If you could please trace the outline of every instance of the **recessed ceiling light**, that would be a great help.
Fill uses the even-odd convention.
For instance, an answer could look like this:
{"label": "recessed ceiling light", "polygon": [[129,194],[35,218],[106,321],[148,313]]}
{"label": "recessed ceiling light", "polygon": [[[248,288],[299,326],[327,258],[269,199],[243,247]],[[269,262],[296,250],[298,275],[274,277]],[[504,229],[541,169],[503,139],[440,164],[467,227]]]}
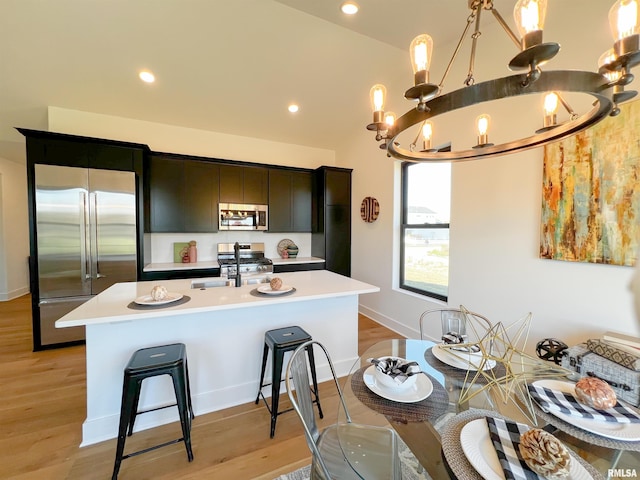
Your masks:
{"label": "recessed ceiling light", "polygon": [[152,83],[155,81],[155,77],[153,73],[149,71],[141,71],[139,74],[139,78],[143,81],[147,83]]}
{"label": "recessed ceiling light", "polygon": [[299,108],[300,107],[296,104],[290,104],[288,107],[288,111],[292,113],[294,113],[298,112]]}
{"label": "recessed ceiling light", "polygon": [[349,15],[353,15],[357,13],[359,9],[359,8],[358,4],[353,1],[349,0],[344,2],[341,6],[341,11],[345,14]]}

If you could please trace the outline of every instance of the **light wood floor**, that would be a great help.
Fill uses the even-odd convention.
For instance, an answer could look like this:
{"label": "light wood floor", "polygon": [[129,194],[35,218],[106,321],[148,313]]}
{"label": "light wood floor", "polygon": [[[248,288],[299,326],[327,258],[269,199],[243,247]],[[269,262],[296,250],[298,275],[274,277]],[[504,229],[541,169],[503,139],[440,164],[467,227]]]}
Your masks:
{"label": "light wood floor", "polygon": [[[79,449],[82,422],[85,418],[85,351],[83,346],[37,352],[32,352],[30,296],[0,303],[0,479],[24,480],[65,479],[106,479],[111,477],[115,451],[115,439]],[[160,449],[123,461],[119,476],[121,480],[134,479],[196,479],[207,478],[240,480],[245,479],[269,480],[310,463],[310,453],[303,437],[299,419],[293,412],[279,416],[275,438],[269,439],[269,413],[264,405],[250,403],[222,411],[196,416],[192,432],[194,460],[189,463],[182,443]],[[127,440],[126,451],[133,451],[181,436],[178,423],[136,433]],[[380,339],[394,338],[399,335],[364,317],[360,317],[360,352]],[[334,423],[337,415],[337,399],[332,385],[324,383],[320,388],[325,419],[319,425]]]}
{"label": "light wood floor", "polygon": [[[86,480],[110,478],[114,462],[115,439],[80,449],[82,423],[85,418],[85,350],[82,346],[32,353],[30,297],[24,297],[0,304],[0,479],[22,480],[77,479]],[[241,480],[246,479],[270,480],[311,462],[298,417],[292,412],[278,417],[275,439],[269,439],[269,414],[264,404],[248,404],[196,417],[192,429],[194,461],[189,463],[182,443],[164,448],[123,461],[119,478],[123,480],[200,479],[204,478]],[[175,423],[134,434],[127,440],[126,451],[130,452],[179,437],[179,425]],[[399,336],[364,316],[359,317],[359,351],[380,340]],[[337,399],[333,385],[326,383],[320,386],[325,419],[319,422],[320,427],[334,422],[337,414]],[[613,451],[604,449],[586,458],[605,475]],[[640,454],[626,452],[618,467],[640,469]],[[285,409],[288,399],[281,397]]]}

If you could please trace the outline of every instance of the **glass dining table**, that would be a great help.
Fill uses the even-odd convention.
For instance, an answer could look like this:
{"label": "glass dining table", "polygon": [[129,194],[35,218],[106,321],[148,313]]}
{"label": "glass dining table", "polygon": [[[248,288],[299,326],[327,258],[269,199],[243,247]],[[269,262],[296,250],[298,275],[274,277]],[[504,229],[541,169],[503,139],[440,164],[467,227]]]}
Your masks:
{"label": "glass dining table", "polygon": [[[460,444],[460,430],[466,423],[487,416],[503,418],[553,431],[565,429],[556,421],[550,422],[541,412],[531,420],[524,403],[513,395],[506,401],[499,388],[487,386],[487,377],[499,378],[505,375],[505,366],[492,361],[484,367],[489,375],[479,375],[472,383],[473,367],[470,374],[453,359],[443,355],[441,349],[434,342],[422,340],[395,339],[379,342],[367,349],[353,366],[348,376],[343,379],[342,389],[347,412],[341,406],[338,415],[338,424],[349,422],[366,425],[391,427],[408,447],[421,466],[433,480],[448,479],[481,479],[487,477],[478,473],[466,457]],[[374,368],[369,359],[391,356],[417,362],[423,374],[419,374],[413,387],[406,390],[387,389],[375,381]],[[562,436],[562,442],[570,444],[570,450],[589,451],[591,446],[598,447],[604,446],[611,449],[640,451],[640,440],[610,444],[607,439],[593,443],[590,435],[574,437],[575,432],[568,428],[570,435]],[[365,467],[363,461],[345,440],[343,452],[347,461],[360,477],[364,478]],[[593,466],[572,453],[588,474],[581,478],[605,478]],[[466,402],[460,403],[460,391],[466,390]]]}

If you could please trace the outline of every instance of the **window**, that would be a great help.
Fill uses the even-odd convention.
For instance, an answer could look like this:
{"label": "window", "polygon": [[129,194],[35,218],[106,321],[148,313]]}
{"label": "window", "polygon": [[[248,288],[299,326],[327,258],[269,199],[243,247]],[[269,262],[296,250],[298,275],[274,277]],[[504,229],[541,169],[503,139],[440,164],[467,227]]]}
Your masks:
{"label": "window", "polygon": [[402,165],[402,210],[400,268],[400,288],[446,301],[448,296],[449,270],[449,233],[450,211],[451,163],[440,163],[428,164],[407,162]]}

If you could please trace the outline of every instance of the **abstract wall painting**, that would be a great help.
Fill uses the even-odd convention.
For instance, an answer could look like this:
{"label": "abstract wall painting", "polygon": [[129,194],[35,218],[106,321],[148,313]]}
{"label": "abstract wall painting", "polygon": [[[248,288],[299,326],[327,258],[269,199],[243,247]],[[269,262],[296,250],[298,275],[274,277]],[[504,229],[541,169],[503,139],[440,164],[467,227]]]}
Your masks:
{"label": "abstract wall painting", "polygon": [[544,152],[543,191],[541,227],[540,257],[549,259],[631,266],[635,264],[639,242],[640,228],[640,101],[635,101],[621,106],[621,113],[615,117],[610,117],[591,128],[563,141],[547,145]]}

